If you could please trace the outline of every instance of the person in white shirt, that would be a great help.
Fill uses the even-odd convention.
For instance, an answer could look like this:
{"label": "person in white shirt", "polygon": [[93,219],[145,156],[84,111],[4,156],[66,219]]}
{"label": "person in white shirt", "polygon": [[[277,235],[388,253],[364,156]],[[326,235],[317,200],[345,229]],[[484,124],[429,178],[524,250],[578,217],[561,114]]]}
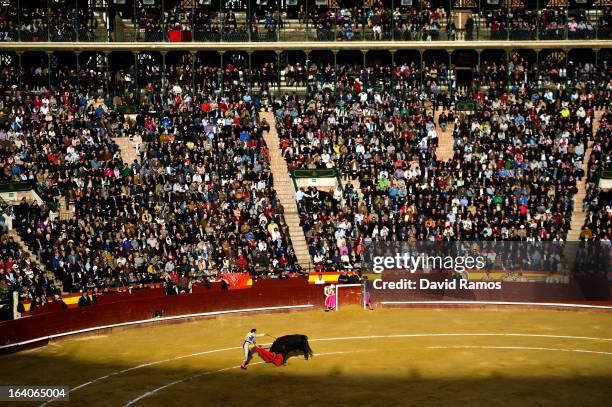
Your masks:
{"label": "person in white shirt", "polygon": [[240,366],[241,368],[246,370],[247,366],[250,361],[252,357],[252,353],[251,349],[256,343],[255,338],[265,336],[265,333],[259,334],[256,333],[256,328],[253,328],[246,334],[242,346],[244,354],[243,360]]}

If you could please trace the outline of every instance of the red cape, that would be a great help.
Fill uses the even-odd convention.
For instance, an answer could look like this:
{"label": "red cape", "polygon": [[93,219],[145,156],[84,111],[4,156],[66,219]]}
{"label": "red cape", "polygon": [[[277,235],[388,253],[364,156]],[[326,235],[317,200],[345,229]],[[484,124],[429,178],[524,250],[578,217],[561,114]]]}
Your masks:
{"label": "red cape", "polygon": [[253,348],[265,362],[269,363],[273,363],[274,365],[278,366],[282,365],[283,361],[283,356],[280,354],[273,353],[254,344]]}

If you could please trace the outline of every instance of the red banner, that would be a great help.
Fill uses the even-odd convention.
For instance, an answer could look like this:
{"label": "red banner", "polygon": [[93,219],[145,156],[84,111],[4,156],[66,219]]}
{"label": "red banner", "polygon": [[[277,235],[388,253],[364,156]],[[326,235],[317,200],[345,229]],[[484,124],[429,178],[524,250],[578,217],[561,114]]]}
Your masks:
{"label": "red banner", "polygon": [[250,277],[248,273],[229,273],[221,275],[228,283],[230,289],[243,289],[248,288],[248,281]]}

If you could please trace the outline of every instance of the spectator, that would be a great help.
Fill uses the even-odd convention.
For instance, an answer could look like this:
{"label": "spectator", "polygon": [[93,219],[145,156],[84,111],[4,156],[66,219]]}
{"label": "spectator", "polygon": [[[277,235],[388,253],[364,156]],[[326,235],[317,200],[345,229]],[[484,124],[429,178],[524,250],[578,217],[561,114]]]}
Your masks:
{"label": "spectator", "polygon": [[83,291],[81,297],[79,298],[78,305],[80,307],[84,307],[91,306],[92,304],[92,302],[87,291]]}

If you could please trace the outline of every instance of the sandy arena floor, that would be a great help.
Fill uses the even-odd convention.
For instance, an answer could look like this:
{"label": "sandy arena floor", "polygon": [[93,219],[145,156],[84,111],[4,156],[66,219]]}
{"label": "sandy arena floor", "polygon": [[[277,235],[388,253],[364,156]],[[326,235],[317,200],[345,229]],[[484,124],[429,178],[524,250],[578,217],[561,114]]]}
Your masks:
{"label": "sandy arena floor", "polygon": [[[396,405],[425,406],[606,406],[612,399],[612,313],[517,310],[436,309],[379,309],[371,313],[353,306],[334,313],[318,311],[249,315],[125,330],[109,334],[75,338],[59,341],[42,348],[0,357],[0,384],[71,385],[71,404],[100,406],[145,405],[300,406],[361,405],[390,407]],[[307,362],[301,357],[292,357],[284,367],[263,364],[257,355],[246,372],[238,368],[242,355],[240,347],[244,334],[252,327],[275,336],[296,333],[308,334],[315,357]],[[266,338],[260,338],[260,343],[271,342]]]}

